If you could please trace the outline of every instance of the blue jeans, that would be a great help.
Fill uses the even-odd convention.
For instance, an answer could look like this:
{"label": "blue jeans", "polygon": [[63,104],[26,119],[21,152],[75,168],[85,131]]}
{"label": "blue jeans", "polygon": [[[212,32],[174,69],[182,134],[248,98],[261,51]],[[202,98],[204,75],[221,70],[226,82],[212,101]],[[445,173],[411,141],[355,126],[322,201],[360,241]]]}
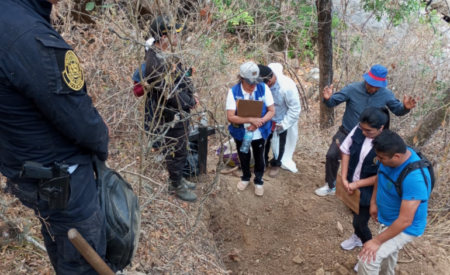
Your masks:
{"label": "blue jeans", "polygon": [[8,186],[13,194],[17,196],[24,205],[34,210],[36,215],[42,223],[41,232],[44,238],[44,243],[51,262],[55,270],[58,275],[98,274],[81,255],[68,239],[67,233],[69,229],[74,228],[78,231],[98,254],[101,258],[105,259],[106,247],[106,236],[105,217],[100,207],[96,185],[93,171],[92,164],[80,165],[71,175],[70,180],[70,195],[68,204],[66,210],[59,210],[49,209],[48,203],[40,198],[38,194],[38,184],[36,180],[26,179],[13,179],[8,181]]}

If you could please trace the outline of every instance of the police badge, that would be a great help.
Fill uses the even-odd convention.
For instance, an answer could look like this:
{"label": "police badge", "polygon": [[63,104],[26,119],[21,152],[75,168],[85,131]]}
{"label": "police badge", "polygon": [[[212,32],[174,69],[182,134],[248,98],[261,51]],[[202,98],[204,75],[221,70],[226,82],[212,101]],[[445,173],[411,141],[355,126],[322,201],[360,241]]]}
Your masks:
{"label": "police badge", "polygon": [[84,76],[82,68],[80,66],[78,57],[77,57],[73,51],[70,50],[66,52],[65,59],[64,63],[65,69],[62,74],[65,82],[70,88],[76,91],[78,91],[82,89],[84,85]]}

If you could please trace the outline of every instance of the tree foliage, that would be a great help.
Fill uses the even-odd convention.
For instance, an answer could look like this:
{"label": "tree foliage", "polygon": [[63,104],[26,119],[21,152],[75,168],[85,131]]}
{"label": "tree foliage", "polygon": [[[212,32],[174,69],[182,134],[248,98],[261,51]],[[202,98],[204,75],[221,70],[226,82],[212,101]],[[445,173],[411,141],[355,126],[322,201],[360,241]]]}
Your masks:
{"label": "tree foliage", "polygon": [[423,2],[416,0],[395,0],[391,1],[379,0],[362,0],[362,5],[364,10],[373,12],[377,19],[377,20],[381,20],[385,16],[391,19],[394,25],[394,26],[399,24],[406,20],[413,12],[419,12],[420,8],[425,4]]}

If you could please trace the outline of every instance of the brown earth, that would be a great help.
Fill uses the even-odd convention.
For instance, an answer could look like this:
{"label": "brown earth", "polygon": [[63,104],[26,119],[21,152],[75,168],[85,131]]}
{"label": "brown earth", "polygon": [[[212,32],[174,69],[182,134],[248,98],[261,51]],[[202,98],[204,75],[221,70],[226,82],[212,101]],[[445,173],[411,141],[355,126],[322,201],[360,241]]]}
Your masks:
{"label": "brown earth", "polygon": [[[237,189],[238,175],[222,175],[219,191],[216,196],[211,198],[208,204],[210,221],[207,226],[213,233],[221,256],[228,270],[237,275],[276,274],[356,274],[353,269],[357,261],[356,256],[360,250],[347,251],[340,249],[340,243],[353,233],[351,212],[336,196],[318,197],[312,192],[323,184],[324,165],[319,162],[323,157],[318,154],[313,157],[294,156],[299,172],[295,174],[282,170],[277,178],[273,179],[265,175],[265,193],[263,197],[257,197],[254,193],[254,187],[250,184],[243,193]],[[396,274],[450,274],[450,262],[445,250],[434,246],[424,238],[418,238],[400,252]],[[369,221],[373,235],[376,231],[375,222]],[[342,225],[343,233],[338,228],[338,221]]]}
{"label": "brown earth", "polygon": [[[206,201],[201,222],[195,226],[197,216],[199,212],[200,203],[188,204],[175,199],[164,192],[166,185],[155,188],[150,196],[154,201],[142,209],[142,229],[139,249],[131,269],[146,274],[225,274],[246,275],[322,274],[327,275],[356,274],[353,270],[360,247],[352,251],[345,251],[340,248],[340,243],[352,234],[352,216],[350,210],[334,196],[322,198],[314,195],[313,191],[323,184],[324,172],[323,153],[311,153],[294,156],[299,172],[295,174],[282,170],[278,178],[274,179],[265,175],[265,193],[263,197],[256,197],[251,185],[243,192],[238,191],[236,187],[239,177],[231,175],[221,175],[219,184]],[[26,242],[11,241],[24,231],[42,243],[38,221],[31,211],[22,206],[14,197],[1,193],[5,204],[0,208],[2,215],[15,223],[16,227],[12,228],[8,222],[0,221],[1,246],[0,253],[2,260],[0,266],[3,274],[54,274],[46,253]],[[414,274],[433,275],[450,274],[450,261],[446,251],[424,237],[420,237],[401,251],[396,275]],[[196,192],[203,200],[206,184],[212,182],[213,173],[206,177],[198,177],[199,188]],[[211,171],[217,159],[210,154],[209,162]],[[375,235],[376,225],[371,221],[370,226]],[[192,236],[185,238],[190,229],[195,229]],[[337,228],[338,221],[342,225],[343,233]]]}

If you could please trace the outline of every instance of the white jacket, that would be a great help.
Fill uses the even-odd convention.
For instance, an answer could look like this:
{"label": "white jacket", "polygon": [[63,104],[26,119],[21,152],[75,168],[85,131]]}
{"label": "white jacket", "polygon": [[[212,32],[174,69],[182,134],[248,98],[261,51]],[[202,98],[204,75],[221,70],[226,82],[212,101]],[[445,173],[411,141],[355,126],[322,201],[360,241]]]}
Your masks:
{"label": "white jacket", "polygon": [[280,86],[280,93],[284,99],[288,109],[287,113],[280,124],[282,125],[283,129],[288,129],[292,127],[294,123],[298,121],[301,111],[301,107],[299,97],[299,93],[297,87],[295,83],[292,79],[288,77],[283,74],[283,68],[282,64],[278,63],[272,63],[267,66],[270,67],[277,78],[278,83]]}
{"label": "white jacket", "polygon": [[290,171],[294,173],[298,172],[295,162],[292,159],[298,138],[298,121],[301,110],[299,95],[295,82],[291,79],[283,74],[283,66],[279,63],[272,63],[267,66],[270,67],[277,78],[278,83],[280,86],[280,93],[284,99],[287,106],[288,106],[288,110],[281,123],[277,123],[282,125],[283,129],[287,130],[285,149],[281,162],[282,162],[282,168]]}

